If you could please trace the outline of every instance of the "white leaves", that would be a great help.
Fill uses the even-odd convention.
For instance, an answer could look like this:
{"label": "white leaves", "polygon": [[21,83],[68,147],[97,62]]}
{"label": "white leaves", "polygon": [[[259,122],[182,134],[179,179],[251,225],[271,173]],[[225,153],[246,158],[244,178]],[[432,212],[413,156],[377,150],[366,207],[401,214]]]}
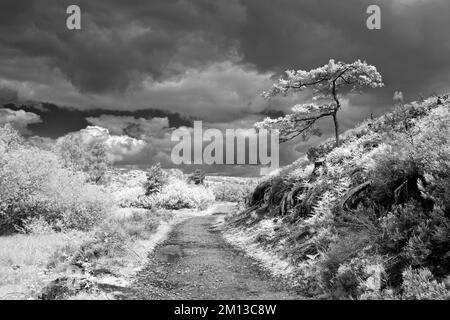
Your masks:
{"label": "white leaves", "polygon": [[312,112],[316,112],[320,110],[320,108],[318,105],[312,104],[298,104],[291,108],[291,110],[295,113],[300,114],[307,114]]}
{"label": "white leaves", "polygon": [[329,70],[333,70],[333,69],[335,66],[335,61],[334,59],[330,59],[328,64],[328,68]]}
{"label": "white leaves", "polygon": [[383,86],[380,75],[375,67],[359,60],[352,63],[348,64],[331,59],[326,65],[309,71],[301,70],[285,70],[285,77],[278,80],[269,91],[263,93],[263,97],[268,98],[280,94],[286,94],[291,90],[301,91],[307,88],[312,89],[313,97],[313,101],[326,100],[329,102],[321,105],[315,104],[307,104],[295,105],[292,109],[293,113],[277,119],[273,119],[267,118],[263,121],[255,124],[255,128],[274,129],[279,129],[282,142],[292,139],[300,135],[305,139],[312,135],[321,133],[314,126],[316,121],[325,116],[329,116],[335,114],[340,107],[339,98],[339,91],[345,87],[354,92],[360,92],[363,87],[370,87],[374,88]]}
{"label": "white leaves", "polygon": [[293,113],[277,118],[278,119],[267,118],[262,121],[255,124],[255,128],[260,129],[279,130],[280,136],[282,142],[289,140],[299,135],[306,139],[311,135],[321,135],[320,131],[315,126],[316,121],[323,117],[331,114],[335,109],[335,105],[298,104],[292,108]]}
{"label": "white leaves", "polygon": [[395,91],[393,98],[394,104],[399,105],[405,104],[404,103],[404,99],[403,92],[401,91]]}
{"label": "white leaves", "polygon": [[263,93],[263,96],[267,98],[281,93],[285,94],[290,90],[303,90],[309,87],[313,89],[314,96],[319,95],[322,97],[330,97],[332,93],[333,88],[339,89],[341,87],[349,86],[351,90],[358,91],[363,87],[368,87],[375,88],[384,86],[381,75],[375,67],[359,60],[349,64],[342,62],[336,62],[332,58],[326,65],[309,71],[301,70],[285,70],[285,77],[278,80],[269,91]]}

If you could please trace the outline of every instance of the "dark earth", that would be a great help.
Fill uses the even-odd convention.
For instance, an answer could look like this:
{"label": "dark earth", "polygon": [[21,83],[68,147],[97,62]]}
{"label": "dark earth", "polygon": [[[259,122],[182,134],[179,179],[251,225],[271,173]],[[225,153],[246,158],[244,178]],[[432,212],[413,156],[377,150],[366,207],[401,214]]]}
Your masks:
{"label": "dark earth", "polygon": [[156,247],[154,251],[148,258],[148,263],[136,276],[134,283],[121,298],[126,299],[264,299],[302,299],[293,289],[289,289],[289,284],[281,279],[273,277],[268,271],[262,268],[258,262],[229,244],[224,240],[220,229],[215,226],[216,219],[223,213],[218,212],[212,215],[192,217],[175,226],[167,240]]}

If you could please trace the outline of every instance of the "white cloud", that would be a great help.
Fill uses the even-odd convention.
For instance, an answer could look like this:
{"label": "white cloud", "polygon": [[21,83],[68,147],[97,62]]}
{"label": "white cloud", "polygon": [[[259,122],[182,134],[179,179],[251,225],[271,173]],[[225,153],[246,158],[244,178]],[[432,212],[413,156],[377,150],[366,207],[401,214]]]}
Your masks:
{"label": "white cloud", "polygon": [[11,124],[15,128],[22,134],[29,134],[30,130],[27,127],[29,124],[38,123],[42,121],[39,116],[31,112],[27,112],[23,110],[0,109],[0,125],[3,125],[7,123]]}
{"label": "white cloud", "polygon": [[136,157],[136,155],[140,154],[146,149],[147,145],[145,141],[122,135],[111,135],[108,129],[97,126],[88,126],[88,127],[70,135],[79,135],[83,141],[87,144],[94,142],[101,142],[106,146],[109,157],[115,163],[124,161],[128,158]]}
{"label": "white cloud", "polygon": [[90,126],[77,132],[70,133],[70,135],[76,135],[80,136],[83,142],[87,144],[94,142],[102,142],[106,147],[108,155],[111,161],[116,164],[138,164],[148,166],[159,162],[166,167],[171,166],[170,159],[171,144],[169,132],[159,137],[145,137],[145,139],[140,139],[124,135],[114,135],[106,128],[98,126]]}

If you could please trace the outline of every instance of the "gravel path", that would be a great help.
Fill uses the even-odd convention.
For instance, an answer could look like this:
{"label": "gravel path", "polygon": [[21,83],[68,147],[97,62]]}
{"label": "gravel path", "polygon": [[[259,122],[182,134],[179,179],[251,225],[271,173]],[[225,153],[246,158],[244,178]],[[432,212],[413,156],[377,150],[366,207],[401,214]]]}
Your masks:
{"label": "gravel path", "polygon": [[216,220],[222,213],[218,212],[205,216],[197,216],[186,220],[175,227],[166,241],[159,245],[149,257],[147,265],[137,274],[136,279],[125,299],[302,299],[292,290],[287,289],[287,285],[278,279],[274,278],[253,259],[225,242],[219,229],[213,226]]}

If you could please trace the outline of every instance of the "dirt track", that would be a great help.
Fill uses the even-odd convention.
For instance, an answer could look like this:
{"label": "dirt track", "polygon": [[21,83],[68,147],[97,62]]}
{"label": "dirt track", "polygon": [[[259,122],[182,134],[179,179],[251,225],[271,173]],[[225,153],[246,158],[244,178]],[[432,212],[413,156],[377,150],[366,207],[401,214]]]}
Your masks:
{"label": "dirt track", "polygon": [[222,213],[219,211],[207,216],[198,216],[187,219],[175,227],[166,241],[158,246],[148,259],[148,263],[137,275],[135,281],[124,298],[129,299],[301,299],[301,297],[291,290],[279,279],[275,279],[254,260],[225,242],[219,229],[214,226],[216,220]]}

